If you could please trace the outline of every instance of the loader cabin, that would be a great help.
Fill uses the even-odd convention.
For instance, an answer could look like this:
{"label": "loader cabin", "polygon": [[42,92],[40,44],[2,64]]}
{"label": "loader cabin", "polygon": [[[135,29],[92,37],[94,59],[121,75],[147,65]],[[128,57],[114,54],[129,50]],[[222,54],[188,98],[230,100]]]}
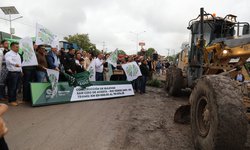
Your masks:
{"label": "loader cabin", "polygon": [[[202,20],[200,16],[200,14],[197,18],[190,20],[188,27],[188,29],[192,31],[191,32],[190,47],[188,55],[189,71],[191,77],[192,75],[192,81],[201,77],[205,70],[203,70],[203,65],[205,61],[205,58],[207,62],[211,62],[211,56],[207,56],[204,58],[204,52],[199,50],[201,46],[200,43],[202,37],[201,35],[203,32],[203,39],[204,47],[208,47],[213,45],[214,44],[219,43],[223,43],[223,42],[231,39],[235,39],[236,37],[240,37],[240,35],[249,34],[249,24],[245,22],[237,22],[236,18],[238,18],[234,15],[228,15],[224,18],[215,16],[215,15],[205,13]],[[214,70],[215,71],[211,74],[215,74],[219,73],[218,71]],[[203,19],[203,30],[201,30],[201,27],[202,21]],[[193,82],[190,82],[190,86],[191,84]],[[223,71],[223,69],[221,70],[219,71]]]}
{"label": "loader cabin", "polygon": [[[205,46],[210,45],[213,41],[217,39],[227,38],[233,38],[234,35],[235,37],[236,32],[235,27],[239,26],[236,20],[237,17],[233,15],[227,15],[225,18],[217,17],[210,15],[205,15],[204,18],[204,34]],[[200,30],[200,22],[198,17],[198,20],[196,19],[190,21],[188,29],[191,30],[192,37],[191,42],[192,44],[196,44],[197,43],[200,36],[201,31]],[[238,28],[237,31],[239,31]]]}

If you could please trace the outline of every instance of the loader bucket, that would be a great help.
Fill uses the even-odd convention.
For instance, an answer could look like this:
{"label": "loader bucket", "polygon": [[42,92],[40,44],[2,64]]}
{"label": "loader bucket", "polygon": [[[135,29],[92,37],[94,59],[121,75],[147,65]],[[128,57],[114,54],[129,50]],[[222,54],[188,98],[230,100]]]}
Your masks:
{"label": "loader bucket", "polygon": [[190,123],[190,113],[191,105],[182,105],[178,108],[177,109],[174,115],[174,122],[184,124],[186,124]]}

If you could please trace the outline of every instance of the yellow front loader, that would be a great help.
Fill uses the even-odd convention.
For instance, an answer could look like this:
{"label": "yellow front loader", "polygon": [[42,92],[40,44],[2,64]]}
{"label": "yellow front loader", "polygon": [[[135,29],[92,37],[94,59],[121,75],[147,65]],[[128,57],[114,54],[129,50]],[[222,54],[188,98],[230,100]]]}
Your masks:
{"label": "yellow front loader", "polygon": [[237,73],[241,70],[245,75],[245,79],[249,78],[245,65],[250,56],[250,43],[249,24],[246,22],[237,22],[236,16],[230,14],[223,18],[207,13],[201,8],[199,16],[189,22],[188,28],[191,32],[191,40],[188,48],[180,53],[177,65],[170,67],[167,72],[166,85],[166,89],[169,95],[176,96],[180,94],[182,89],[188,88],[193,89],[189,99],[189,104],[178,108],[175,114],[175,121],[181,123],[190,122],[193,140],[195,149],[208,150],[244,149],[244,145],[247,138],[248,116],[248,112],[250,107],[250,95],[248,82],[238,82],[234,80]]}

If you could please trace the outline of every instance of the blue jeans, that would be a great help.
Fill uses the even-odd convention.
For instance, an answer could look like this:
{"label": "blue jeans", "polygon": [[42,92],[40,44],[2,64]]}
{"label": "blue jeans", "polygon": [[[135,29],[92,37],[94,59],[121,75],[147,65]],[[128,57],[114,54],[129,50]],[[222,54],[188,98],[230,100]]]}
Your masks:
{"label": "blue jeans", "polygon": [[17,98],[16,99],[17,93],[18,85],[20,81],[20,77],[21,73],[19,72],[8,72],[8,78],[7,76],[8,84],[8,92],[9,102],[15,102]]}
{"label": "blue jeans", "polygon": [[140,91],[141,93],[145,93],[146,92],[146,88],[147,76],[142,76],[140,82]]}
{"label": "blue jeans", "polygon": [[41,71],[37,71],[36,74],[37,83],[38,82],[45,82],[46,80],[46,76],[47,76],[46,72]]}
{"label": "blue jeans", "polygon": [[96,72],[96,81],[104,81],[103,73]]}

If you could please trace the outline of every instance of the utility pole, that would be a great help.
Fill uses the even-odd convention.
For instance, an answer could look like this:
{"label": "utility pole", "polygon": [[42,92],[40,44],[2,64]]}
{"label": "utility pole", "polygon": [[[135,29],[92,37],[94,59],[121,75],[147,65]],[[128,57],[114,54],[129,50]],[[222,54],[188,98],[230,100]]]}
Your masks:
{"label": "utility pole", "polygon": [[106,44],[105,45],[105,41],[101,42],[103,43],[103,46],[102,53],[104,53]]}

